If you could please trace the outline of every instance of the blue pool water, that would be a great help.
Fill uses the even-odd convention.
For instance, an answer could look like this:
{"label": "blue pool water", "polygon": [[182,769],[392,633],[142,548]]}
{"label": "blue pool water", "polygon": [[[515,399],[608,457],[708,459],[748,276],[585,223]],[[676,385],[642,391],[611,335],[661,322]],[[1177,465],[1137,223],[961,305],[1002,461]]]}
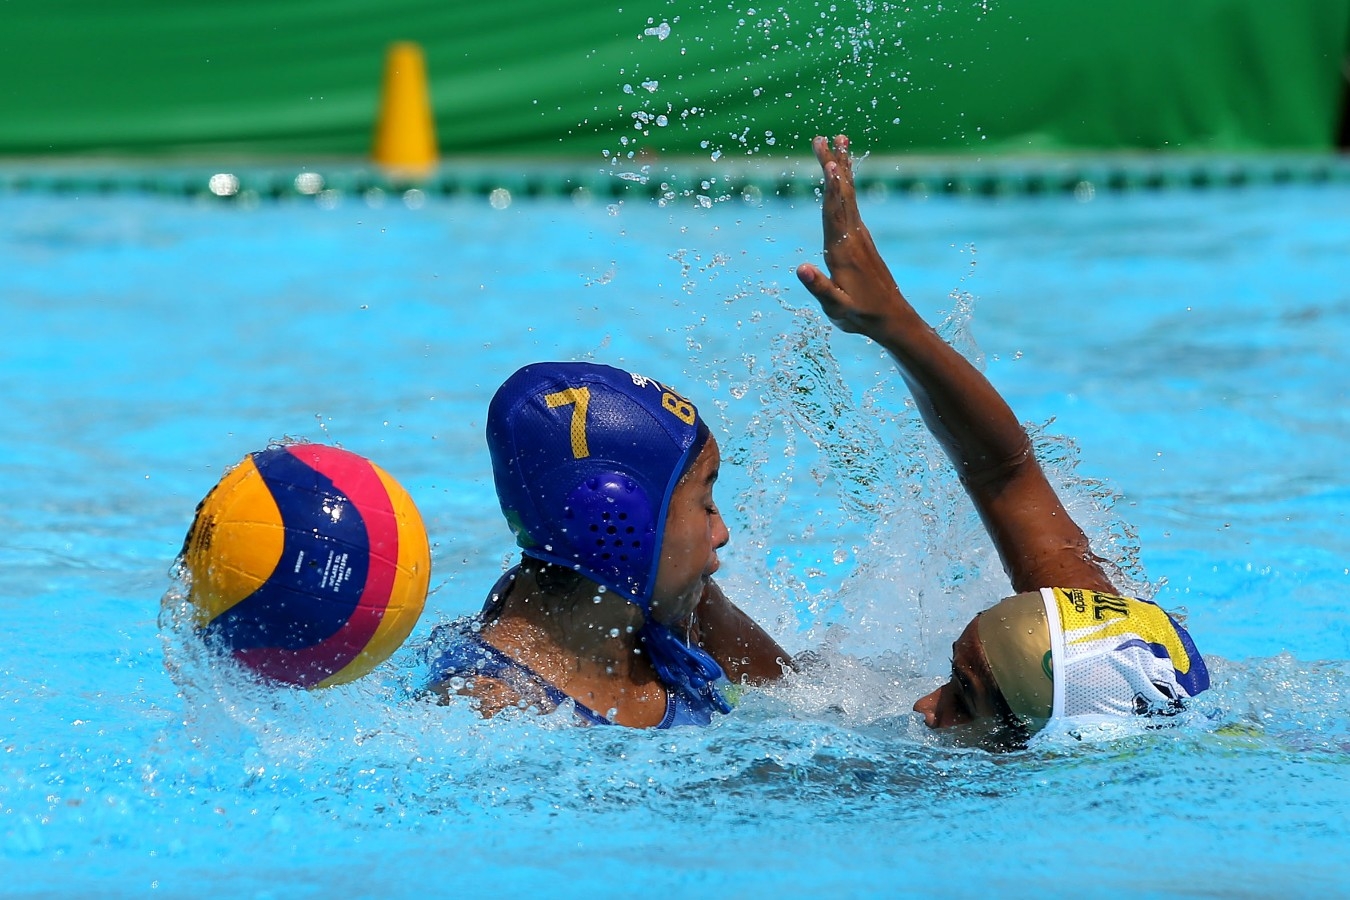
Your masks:
{"label": "blue pool water", "polygon": [[[1178,729],[1055,737],[1003,758],[943,744],[908,709],[939,678],[959,624],[1008,590],[986,539],[878,348],[828,330],[790,272],[818,254],[818,213],[810,198],[696,207],[540,201],[493,209],[484,201],[268,203],[252,208],[133,197],[0,196],[0,613],[0,866],[7,893],[398,897],[482,889],[594,897],[650,889],[887,895],[1314,896],[1350,889],[1350,624],[1350,495],[1346,349],[1350,344],[1350,188],[1330,186],[1020,199],[873,198],[864,209],[907,294],[987,370],[1028,423],[1071,508],[1132,588],[1184,613],[1217,682]],[[529,359],[585,357],[623,365],[679,385],[710,413],[728,460],[719,497],[734,534],[722,567],[727,590],[793,651],[815,651],[821,664],[787,685],[753,693],[714,727],[659,733],[577,728],[547,717],[478,721],[470,710],[408,701],[420,665],[411,645],[367,680],[316,694],[267,691],[203,659],[158,617],[169,569],[198,499],[243,454],[286,436],[332,441],[378,460],[417,498],[433,538],[433,592],[412,644],[439,622],[476,608],[512,548],[494,501],[480,431],[487,398],[505,376]]]}

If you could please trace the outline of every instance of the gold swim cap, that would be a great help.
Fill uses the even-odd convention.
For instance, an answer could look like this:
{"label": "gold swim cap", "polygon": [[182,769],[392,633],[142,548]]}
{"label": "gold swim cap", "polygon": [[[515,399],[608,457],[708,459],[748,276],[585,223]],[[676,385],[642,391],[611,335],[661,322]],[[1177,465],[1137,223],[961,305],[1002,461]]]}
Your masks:
{"label": "gold swim cap", "polygon": [[980,614],[977,620],[977,634],[995,680],[1012,712],[1038,731],[1052,716],[1054,687],[1050,637],[1044,602],[1040,593],[1022,593],[1006,599]]}

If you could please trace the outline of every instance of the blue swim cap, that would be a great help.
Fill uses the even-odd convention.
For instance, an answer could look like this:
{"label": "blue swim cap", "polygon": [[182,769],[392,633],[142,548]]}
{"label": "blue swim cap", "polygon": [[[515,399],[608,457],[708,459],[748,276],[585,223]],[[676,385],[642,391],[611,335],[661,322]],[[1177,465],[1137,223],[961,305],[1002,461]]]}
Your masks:
{"label": "blue swim cap", "polygon": [[642,376],[598,364],[547,362],[528,365],[511,376],[496,393],[488,409],[487,438],[499,502],[521,548],[530,556],[575,570],[649,612],[669,501],[676,485],[701,450],[709,433],[693,404],[667,386]]}

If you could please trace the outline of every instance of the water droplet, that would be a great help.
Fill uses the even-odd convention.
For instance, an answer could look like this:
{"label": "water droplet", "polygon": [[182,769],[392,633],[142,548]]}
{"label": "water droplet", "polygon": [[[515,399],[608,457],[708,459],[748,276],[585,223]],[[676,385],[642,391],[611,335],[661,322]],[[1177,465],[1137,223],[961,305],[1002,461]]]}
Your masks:
{"label": "water droplet", "polygon": [[222,197],[233,196],[238,193],[240,185],[238,177],[229,173],[219,173],[210,177],[208,184],[208,188],[212,194]]}
{"label": "water droplet", "polygon": [[302,172],[295,177],[294,182],[294,186],[299,193],[310,195],[316,194],[323,189],[324,183],[323,177],[318,172]]}

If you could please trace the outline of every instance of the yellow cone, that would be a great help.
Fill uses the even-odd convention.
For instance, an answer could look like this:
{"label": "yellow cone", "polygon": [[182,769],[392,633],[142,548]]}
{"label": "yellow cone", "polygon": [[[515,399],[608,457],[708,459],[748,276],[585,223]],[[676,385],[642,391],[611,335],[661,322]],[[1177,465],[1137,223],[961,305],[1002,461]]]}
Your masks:
{"label": "yellow cone", "polygon": [[426,174],[434,168],[439,158],[423,53],[420,45],[412,42],[399,42],[392,45],[387,53],[379,112],[376,126],[372,156],[373,162],[407,174]]}

